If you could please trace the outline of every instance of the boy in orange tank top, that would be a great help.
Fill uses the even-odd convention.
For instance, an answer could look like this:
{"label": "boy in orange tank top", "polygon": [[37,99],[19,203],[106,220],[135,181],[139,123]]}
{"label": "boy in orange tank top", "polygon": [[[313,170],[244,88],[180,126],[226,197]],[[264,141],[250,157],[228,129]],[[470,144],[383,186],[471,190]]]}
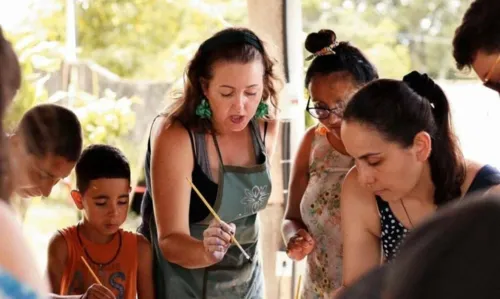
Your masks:
{"label": "boy in orange tank top", "polygon": [[[99,298],[136,299],[153,299],[152,252],[150,243],[144,236],[119,229],[126,219],[129,205],[130,181],[130,168],[127,160],[119,150],[107,145],[91,145],[85,149],[76,165],[77,190],[72,191],[71,195],[77,208],[83,211],[83,220],[76,225],[58,231],[52,238],[49,245],[47,271],[53,294],[51,298],[84,298],[88,299]],[[81,258],[87,262],[99,280],[98,283]]]}

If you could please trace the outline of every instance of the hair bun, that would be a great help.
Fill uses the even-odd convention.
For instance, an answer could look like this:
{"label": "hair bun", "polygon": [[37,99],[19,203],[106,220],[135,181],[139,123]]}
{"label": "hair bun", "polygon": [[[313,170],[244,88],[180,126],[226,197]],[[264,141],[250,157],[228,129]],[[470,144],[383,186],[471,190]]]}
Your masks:
{"label": "hair bun", "polygon": [[309,34],[306,39],[305,44],[305,48],[311,53],[315,53],[326,47],[330,46],[336,42],[336,35],[334,31],[327,29],[323,29],[318,32],[314,32]]}
{"label": "hair bun", "polygon": [[407,84],[418,94],[423,97],[426,97],[430,102],[434,98],[431,96],[434,92],[436,88],[435,82],[426,74],[421,74],[417,71],[413,71],[403,77],[403,81]]}

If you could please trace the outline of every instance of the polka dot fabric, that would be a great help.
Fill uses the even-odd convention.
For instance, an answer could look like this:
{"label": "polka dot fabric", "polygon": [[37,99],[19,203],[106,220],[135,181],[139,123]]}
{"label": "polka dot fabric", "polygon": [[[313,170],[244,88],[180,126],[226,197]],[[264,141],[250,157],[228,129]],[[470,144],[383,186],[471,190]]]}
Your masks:
{"label": "polka dot fabric", "polygon": [[[380,216],[381,226],[381,240],[384,257],[387,262],[391,261],[397,254],[402,243],[409,232],[398,220],[394,215],[387,202],[383,201],[380,197],[376,197],[377,204]],[[474,179],[468,189],[467,194],[485,191],[492,187],[500,184],[500,171],[489,165],[484,165],[477,173]]]}
{"label": "polka dot fabric", "polygon": [[377,197],[377,204],[380,215],[381,227],[381,237],[383,253],[386,261],[391,261],[397,254],[399,250],[401,244],[409,231],[402,225],[394,215],[390,208],[388,203]]}

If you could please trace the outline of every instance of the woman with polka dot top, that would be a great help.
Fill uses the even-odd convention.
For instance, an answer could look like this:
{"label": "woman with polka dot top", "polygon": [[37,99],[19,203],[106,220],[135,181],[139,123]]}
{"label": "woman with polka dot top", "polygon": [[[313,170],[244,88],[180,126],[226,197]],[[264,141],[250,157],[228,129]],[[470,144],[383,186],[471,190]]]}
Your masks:
{"label": "woman with polka dot top", "polygon": [[346,177],[342,187],[341,200],[341,214],[344,243],[343,285],[350,285],[361,276],[382,262],[389,261],[397,255],[401,243],[409,232],[432,214],[440,207],[453,200],[462,198],[465,194],[475,191],[484,191],[500,183],[500,173],[491,166],[478,164],[463,158],[451,125],[450,106],[445,94],[430,78],[417,72],[412,72],[404,77],[403,81],[382,79],[371,82],[357,92],[348,104],[344,113],[341,134],[346,150],[355,160],[355,165]]}

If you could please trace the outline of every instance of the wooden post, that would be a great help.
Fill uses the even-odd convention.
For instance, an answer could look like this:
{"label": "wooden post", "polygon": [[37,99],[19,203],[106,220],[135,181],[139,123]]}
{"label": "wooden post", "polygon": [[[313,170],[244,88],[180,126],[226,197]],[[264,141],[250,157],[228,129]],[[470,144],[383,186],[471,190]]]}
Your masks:
{"label": "wooden post", "polygon": [[[260,246],[263,258],[264,272],[266,283],[266,299],[290,299],[291,277],[280,277],[276,276],[276,261],[277,253],[282,247],[283,243],[281,235],[281,223],[284,211],[283,180],[281,160],[282,160],[282,137],[279,135],[276,150],[272,158],[272,169],[271,169],[273,189],[268,207],[264,211],[260,213]],[[284,10],[285,0],[247,0],[249,21],[249,26],[265,43],[271,54],[279,61],[280,71],[284,74],[285,50],[285,41]]]}

